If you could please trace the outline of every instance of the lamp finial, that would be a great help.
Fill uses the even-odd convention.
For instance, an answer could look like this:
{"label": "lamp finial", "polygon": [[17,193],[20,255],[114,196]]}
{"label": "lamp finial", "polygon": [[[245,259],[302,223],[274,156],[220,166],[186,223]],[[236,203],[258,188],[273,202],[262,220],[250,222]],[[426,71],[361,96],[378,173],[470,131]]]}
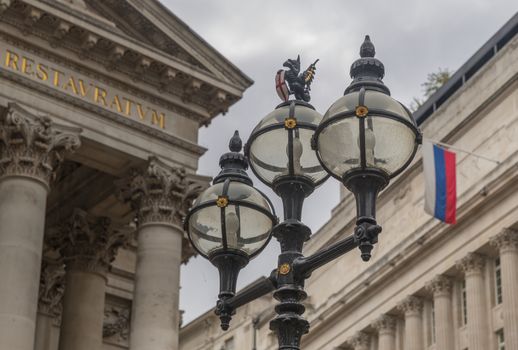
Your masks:
{"label": "lamp finial", "polygon": [[361,46],[360,51],[360,55],[362,58],[367,57],[375,57],[375,48],[373,44],[370,39],[370,35],[366,35],[363,43]]}
{"label": "lamp finial", "polygon": [[229,144],[229,148],[231,152],[240,152],[242,148],[242,141],[239,135],[239,131],[237,130],[235,130],[234,134],[230,140]]}

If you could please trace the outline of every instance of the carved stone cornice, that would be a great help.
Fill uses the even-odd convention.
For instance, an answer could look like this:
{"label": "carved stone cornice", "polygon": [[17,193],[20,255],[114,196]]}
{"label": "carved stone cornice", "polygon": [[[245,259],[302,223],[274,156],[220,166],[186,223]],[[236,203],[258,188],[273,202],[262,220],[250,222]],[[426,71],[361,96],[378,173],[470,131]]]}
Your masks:
{"label": "carved stone cornice", "polygon": [[452,282],[450,278],[446,276],[442,275],[436,275],[431,281],[426,284],[426,289],[433,293],[434,297],[449,296],[451,292],[452,286]]}
{"label": "carved stone cornice", "polygon": [[178,168],[170,167],[160,161],[156,158],[152,157],[149,162],[147,168],[141,172],[135,170],[129,178],[116,182],[119,189],[119,198],[126,202],[130,202],[133,209],[137,211],[138,224],[142,225],[150,223],[165,223],[180,226],[194,198],[204,189],[206,185],[189,180],[183,168]]}
{"label": "carved stone cornice", "polygon": [[76,208],[70,219],[59,226],[50,230],[48,237],[49,246],[50,245],[60,252],[66,265],[67,270],[75,270],[92,272],[105,275],[119,248],[125,245],[130,239],[132,233],[130,229],[116,229],[111,226],[111,221],[105,217],[95,217],[90,215],[84,211]]}
{"label": "carved stone cornice", "polygon": [[457,268],[464,272],[467,275],[473,274],[478,273],[476,274],[482,273],[485,265],[485,258],[481,255],[476,253],[470,252],[463,258],[457,261],[456,264]]}
{"label": "carved stone cornice", "polygon": [[372,323],[372,327],[376,329],[379,333],[379,334],[388,333],[394,333],[396,329],[397,319],[393,316],[385,314],[383,314]]}
{"label": "carved stone cornice", "polygon": [[55,261],[49,262],[43,260],[40,278],[39,292],[38,309],[39,312],[55,317],[60,317],[62,309],[62,299],[65,287],[65,271],[63,263]]}
{"label": "carved stone cornice", "polygon": [[49,117],[43,116],[37,116],[29,112],[16,103],[9,103],[8,107],[3,114],[0,114],[0,177],[15,176],[27,176],[38,180],[48,186],[54,174],[56,169],[63,160],[66,153],[74,151],[80,147],[80,141],[79,137],[80,129],[61,126],[53,123]]}
{"label": "carved stone cornice", "polygon": [[500,253],[504,253],[510,251],[516,252],[518,249],[518,230],[509,228],[505,228],[503,231],[490,239],[490,244],[500,250]]}
{"label": "carved stone cornice", "polygon": [[[192,76],[203,82],[203,88],[192,96],[192,103],[204,109],[209,116],[196,115],[203,124],[207,124],[220,111],[225,111],[242,96],[242,92],[253,82],[223,59],[219,65],[214,58],[200,60],[200,52],[192,52],[193,47],[185,41],[180,45],[159,28],[138,9],[123,1],[107,2],[91,1],[87,10],[81,5],[69,5],[65,0],[39,0],[42,6],[34,1],[22,0],[15,1],[1,0],[0,7],[2,21],[11,25],[26,34],[31,34],[49,42],[50,46],[63,48],[76,53],[81,60],[99,63],[111,70],[115,70],[157,88],[161,95],[166,92],[179,97],[181,85]],[[223,94],[229,94],[228,98],[222,101],[211,100],[211,90],[216,90]],[[138,62],[142,57],[147,63],[148,69],[142,70]],[[168,71],[179,71],[171,80]],[[218,105],[207,108],[208,101]],[[124,34],[125,29],[130,29],[131,35]],[[204,51],[209,48],[201,43]],[[98,11],[91,11],[91,7],[96,7]]]}
{"label": "carved stone cornice", "polygon": [[127,344],[129,338],[130,324],[130,309],[128,308],[111,306],[107,306],[105,310],[104,316],[103,327],[103,338],[107,338],[111,341],[119,343]]}
{"label": "carved stone cornice", "polygon": [[346,342],[349,344],[353,347],[354,350],[368,350],[370,346],[370,335],[367,333],[362,331],[358,331]]}
{"label": "carved stone cornice", "polygon": [[423,302],[421,298],[411,295],[410,295],[403,299],[398,306],[398,309],[404,313],[405,317],[414,316],[419,316],[423,307]]}

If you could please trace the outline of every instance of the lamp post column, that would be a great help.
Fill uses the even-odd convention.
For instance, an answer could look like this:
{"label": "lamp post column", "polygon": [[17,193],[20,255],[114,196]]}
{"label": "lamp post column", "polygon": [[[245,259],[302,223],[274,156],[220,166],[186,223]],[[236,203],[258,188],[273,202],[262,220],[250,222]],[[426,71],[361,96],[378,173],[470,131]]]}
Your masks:
{"label": "lamp post column", "polygon": [[504,231],[492,238],[491,243],[499,249],[500,255],[502,278],[503,312],[504,326],[505,346],[509,349],[518,349],[518,259],[518,231],[513,229],[504,229]]}
{"label": "lamp post column", "polygon": [[427,289],[433,292],[435,316],[435,328],[437,349],[446,350],[453,350],[454,343],[453,340],[453,319],[451,295],[452,283],[450,279],[446,276],[438,275],[432,281],[427,284]]}
{"label": "lamp post column", "polygon": [[54,125],[48,117],[35,116],[16,104],[10,104],[0,117],[0,301],[0,348],[12,350],[33,350],[34,345],[44,228],[47,195],[49,190],[49,181],[67,151],[75,150],[80,144],[78,135],[79,130]]}
{"label": "lamp post column", "polygon": [[123,246],[129,238],[130,230],[119,231],[112,228],[109,219],[105,217],[95,217],[77,208],[69,220],[53,230],[49,233],[51,244],[60,251],[66,266],[65,287],[59,345],[59,350],[102,350],[102,333],[105,303],[105,294],[108,269],[116,254],[119,247]]}
{"label": "lamp post column", "polygon": [[377,329],[378,331],[379,342],[378,346],[379,350],[396,350],[396,318],[389,315],[383,314],[373,323],[373,327]]}
{"label": "lamp post column", "polygon": [[191,201],[199,192],[199,188],[188,183],[184,169],[171,168],[152,157],[145,172],[134,174],[119,183],[121,200],[128,201],[136,211],[138,220],[137,255],[130,336],[130,350],[177,350],[179,331],[179,297],[180,267],[182,260],[183,231],[181,227],[182,217]]}
{"label": "lamp post column", "polygon": [[422,315],[421,310],[422,312],[423,303],[421,299],[415,296],[408,296],[399,304],[398,308],[405,313],[404,349],[418,350],[423,349],[424,344],[423,337]]}
{"label": "lamp post column", "polygon": [[467,330],[469,349],[478,350],[484,350],[488,348],[488,335],[489,331],[488,320],[486,310],[486,299],[483,272],[485,262],[483,257],[475,253],[470,253],[457,263],[457,267],[465,273],[467,312]]}

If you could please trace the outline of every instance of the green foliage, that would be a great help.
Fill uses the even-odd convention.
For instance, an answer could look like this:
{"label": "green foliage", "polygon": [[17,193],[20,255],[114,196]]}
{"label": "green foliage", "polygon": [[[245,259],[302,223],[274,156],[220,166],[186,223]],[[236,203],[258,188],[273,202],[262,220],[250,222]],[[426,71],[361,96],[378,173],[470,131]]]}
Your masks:
{"label": "green foliage", "polygon": [[447,69],[438,68],[440,69],[436,72],[428,74],[426,82],[423,83],[422,86],[424,89],[424,95],[427,99],[432,95],[449,80],[451,76],[451,72]]}
{"label": "green foliage", "polygon": [[410,105],[410,111],[414,112],[421,107],[424,102],[429,98],[438,90],[451,78],[452,72],[447,69],[439,68],[437,72],[433,72],[428,74],[425,82],[421,84],[423,88],[424,97],[422,98],[414,97]]}

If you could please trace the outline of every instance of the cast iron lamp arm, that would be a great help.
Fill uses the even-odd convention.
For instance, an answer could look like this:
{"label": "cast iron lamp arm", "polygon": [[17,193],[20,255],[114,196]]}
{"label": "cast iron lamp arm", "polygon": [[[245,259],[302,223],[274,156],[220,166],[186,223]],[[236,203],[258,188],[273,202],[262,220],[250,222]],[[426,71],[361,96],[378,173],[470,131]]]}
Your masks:
{"label": "cast iron lamp arm", "polygon": [[344,239],[309,256],[296,258],[293,262],[293,267],[295,278],[298,280],[303,280],[307,279],[311,276],[312,272],[337,258],[342,255],[358,247],[359,242],[355,238],[353,234]]}
{"label": "cast iron lamp arm", "polygon": [[250,285],[236,294],[235,296],[228,299],[225,303],[231,308],[236,309],[265,295],[273,291],[277,288],[277,269],[274,269],[269,277],[261,276],[260,278]]}
{"label": "cast iron lamp arm", "polygon": [[299,280],[303,280],[307,279],[311,276],[312,272],[341,256],[353,250],[354,248],[359,247],[362,252],[362,259],[366,260],[368,258],[364,254],[363,246],[371,246],[377,242],[377,236],[381,231],[381,227],[375,224],[364,222],[355,228],[355,233],[342,240],[316,252],[316,253],[306,257],[299,257],[293,260],[293,267],[295,278]]}
{"label": "cast iron lamp arm", "polygon": [[274,269],[271,273],[269,277],[261,277],[250,285],[233,296],[229,298],[219,298],[216,305],[215,314],[219,316],[221,320],[221,327],[223,330],[227,330],[232,316],[238,308],[255,300],[273,291],[277,288],[277,269]]}

